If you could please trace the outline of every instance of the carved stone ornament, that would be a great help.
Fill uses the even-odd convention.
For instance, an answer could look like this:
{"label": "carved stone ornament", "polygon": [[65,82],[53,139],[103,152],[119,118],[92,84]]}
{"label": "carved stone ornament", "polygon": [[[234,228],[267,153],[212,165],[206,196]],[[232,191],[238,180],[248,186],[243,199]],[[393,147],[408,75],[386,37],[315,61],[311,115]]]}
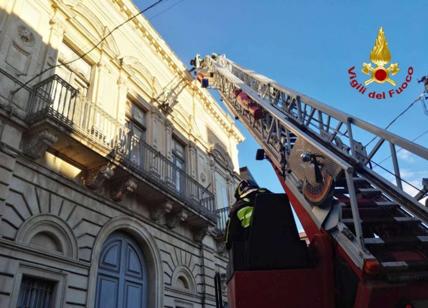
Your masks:
{"label": "carved stone ornament", "polygon": [[120,184],[118,189],[114,191],[112,191],[112,199],[117,202],[118,202],[122,201],[125,195],[129,193],[135,192],[138,186],[136,180],[135,180],[131,178]]}
{"label": "carved stone ornament", "polygon": [[224,148],[223,146],[217,143],[214,143],[209,150],[209,154],[211,154],[215,161],[225,168],[228,169],[233,165],[230,157],[228,153]]}
{"label": "carved stone ornament", "polygon": [[172,212],[173,208],[173,206],[171,202],[167,201],[163,203],[162,204],[151,207],[150,212],[150,218],[156,222],[160,220],[162,216],[163,216]]}
{"label": "carved stone ornament", "polygon": [[202,242],[203,238],[207,235],[208,231],[208,226],[203,226],[193,229],[193,239],[197,242]]}
{"label": "carved stone ornament", "polygon": [[42,157],[48,148],[52,146],[52,145],[58,141],[58,137],[49,131],[48,130],[44,130],[35,133],[26,137],[23,142],[23,150],[25,154],[34,159],[38,159]]}
{"label": "carved stone ornament", "polygon": [[202,172],[200,174],[200,180],[203,182],[201,183],[205,183],[207,179],[205,174],[206,173]]}
{"label": "carved stone ornament", "polygon": [[23,25],[19,25],[17,28],[17,32],[20,43],[21,43],[25,46],[33,46],[34,44],[35,38],[33,33],[30,29]]}
{"label": "carved stone ornament", "polygon": [[166,224],[168,228],[172,229],[176,227],[180,222],[184,222],[187,220],[188,216],[188,214],[183,210],[178,211],[172,212],[166,215]]}
{"label": "carved stone ornament", "polygon": [[85,184],[88,188],[93,189],[98,189],[103,185],[105,181],[111,178],[114,174],[114,166],[110,164],[107,164],[95,170],[92,170],[88,172],[88,174],[85,179]]}

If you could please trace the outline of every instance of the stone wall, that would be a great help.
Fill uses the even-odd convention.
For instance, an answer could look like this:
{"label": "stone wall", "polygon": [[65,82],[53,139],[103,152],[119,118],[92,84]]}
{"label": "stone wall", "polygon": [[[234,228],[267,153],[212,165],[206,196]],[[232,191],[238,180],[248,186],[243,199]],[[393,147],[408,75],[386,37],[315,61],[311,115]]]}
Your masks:
{"label": "stone wall", "polygon": [[[117,160],[113,161],[104,144],[112,127],[121,129],[127,125],[127,102],[131,101],[146,112],[145,131],[147,143],[168,159],[173,160],[172,138],[179,138],[185,146],[186,174],[197,183],[216,194],[215,173],[224,177],[230,201],[238,178],[237,144],[243,140],[242,135],[209,94],[192,81],[183,64],[142,15],[116,32],[78,64],[48,71],[27,84],[22,85],[42,70],[68,61],[67,47],[80,56],[92,47],[112,28],[137,12],[137,8],[129,0],[93,1],[65,0],[0,0],[0,307],[16,307],[23,277],[38,277],[55,282],[55,307],[95,307],[98,267],[103,245],[111,234],[120,231],[134,239],[144,255],[147,272],[148,307],[214,307],[214,272],[224,273],[227,261],[214,223],[162,189],[139,179]],[[28,120],[35,103],[34,86],[55,74],[79,91],[76,100],[83,106],[89,106],[98,112],[88,127],[108,127],[97,131],[99,139],[95,140],[67,119],[59,117],[40,126]],[[178,103],[169,115],[160,111],[161,98],[169,91],[173,80],[186,80],[186,87],[177,97]],[[113,192],[122,189],[123,182],[130,183],[131,189],[124,190],[119,198],[112,198]],[[111,164],[119,171],[113,181],[109,175]],[[57,97],[52,97],[52,107],[57,103]]]}

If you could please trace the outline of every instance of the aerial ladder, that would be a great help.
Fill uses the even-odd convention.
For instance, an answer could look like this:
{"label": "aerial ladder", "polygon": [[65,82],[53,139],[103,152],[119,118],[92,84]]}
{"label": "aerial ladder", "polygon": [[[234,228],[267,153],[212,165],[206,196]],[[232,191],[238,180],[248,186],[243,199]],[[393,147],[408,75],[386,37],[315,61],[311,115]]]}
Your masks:
{"label": "aerial ladder", "polygon": [[[198,56],[190,62],[195,67],[195,74],[202,86],[216,89],[230,112],[245,126],[262,148],[257,154],[258,159],[267,158],[272,165],[310,241],[309,247],[315,259],[315,265],[311,268],[289,269],[282,271],[246,272],[240,284],[233,280],[238,277],[236,272],[229,282],[229,307],[359,307],[428,307],[428,208],[418,201],[427,195],[427,179],[424,179],[424,187],[415,197],[406,192],[398,163],[397,152],[399,148],[407,151],[419,159],[428,160],[428,149],[356,117],[347,114],[279,84],[273,80],[240,66],[224,56],[214,54],[202,58]],[[385,145],[389,151],[394,182],[384,177],[383,168],[372,159]],[[372,147],[363,145],[358,139],[360,135],[373,137]]]}

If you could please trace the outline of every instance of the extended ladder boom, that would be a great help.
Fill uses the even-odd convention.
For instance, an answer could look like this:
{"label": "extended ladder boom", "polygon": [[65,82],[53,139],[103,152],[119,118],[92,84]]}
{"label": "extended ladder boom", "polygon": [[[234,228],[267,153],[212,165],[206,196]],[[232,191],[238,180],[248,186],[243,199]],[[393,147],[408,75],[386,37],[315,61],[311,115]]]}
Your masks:
{"label": "extended ladder boom", "polygon": [[[397,156],[397,146],[422,159],[428,160],[428,149],[360,119],[349,115],[290,89],[285,88],[268,78],[239,66],[224,56],[211,55],[201,59],[197,56],[192,63],[203,86],[211,86],[218,89],[227,107],[245,126],[263,148],[283,183],[306,232],[310,238],[322,229],[327,230],[358,269],[363,269],[366,260],[376,260],[386,269],[393,268],[396,274],[398,267],[408,270],[413,263],[397,256],[397,251],[413,249],[422,256],[417,265],[428,266],[428,210],[414,197],[404,191]],[[389,145],[395,183],[391,182],[382,176],[373,165],[373,158],[384,144]],[[376,143],[369,149],[355,138],[357,132],[366,136],[375,137]]]}

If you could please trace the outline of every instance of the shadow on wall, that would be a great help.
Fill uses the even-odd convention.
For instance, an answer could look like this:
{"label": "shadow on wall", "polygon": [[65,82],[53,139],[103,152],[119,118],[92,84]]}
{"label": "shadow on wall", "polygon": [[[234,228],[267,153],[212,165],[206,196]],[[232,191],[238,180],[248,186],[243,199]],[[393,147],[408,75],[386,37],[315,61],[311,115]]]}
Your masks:
{"label": "shadow on wall", "polygon": [[28,107],[28,103],[31,87],[47,77],[49,74],[53,74],[53,70],[46,74],[37,78],[28,85],[17,91],[25,82],[32,78],[44,68],[55,65],[58,53],[56,49],[51,46],[44,43],[42,37],[37,30],[17,16],[13,14],[8,14],[4,9],[0,8],[0,69],[2,70],[0,76],[0,105],[8,105],[14,108],[14,112],[23,117]]}

